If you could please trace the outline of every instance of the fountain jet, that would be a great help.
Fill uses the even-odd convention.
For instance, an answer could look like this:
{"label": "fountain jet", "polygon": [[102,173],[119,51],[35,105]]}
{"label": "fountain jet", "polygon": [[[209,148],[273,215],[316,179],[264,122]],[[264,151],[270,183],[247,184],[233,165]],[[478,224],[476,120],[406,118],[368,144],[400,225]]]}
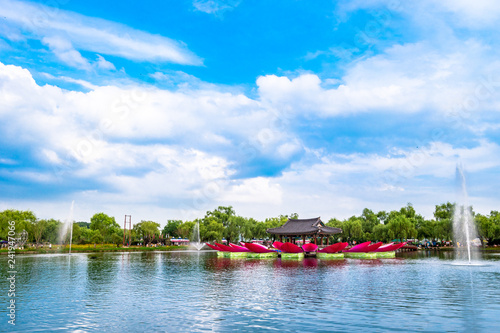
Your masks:
{"label": "fountain jet", "polygon": [[59,237],[59,241],[62,245],[64,241],[64,240],[67,235],[67,234],[69,230],[70,235],[69,242],[69,255],[71,255],[72,236],[73,226],[73,219],[74,203],[74,199],[71,204],[70,211],[67,219],[65,220],[63,225],[60,230]]}
{"label": "fountain jet", "polygon": [[197,249],[198,251],[202,249],[205,244],[203,242],[202,244],[200,238],[199,225],[199,221],[197,221],[193,229],[193,231],[190,244],[191,245]]}
{"label": "fountain jet", "polygon": [[[456,258],[460,260],[467,260],[470,265],[473,259],[478,261],[480,252],[473,249],[471,240],[477,238],[478,234],[475,225],[474,218],[472,214],[472,207],[469,206],[468,201],[468,196],[464,171],[462,164],[457,164],[456,174],[459,185],[458,200],[455,206],[453,214],[453,228],[455,248]],[[466,251],[467,256],[464,255],[463,247],[466,247],[467,253]]]}

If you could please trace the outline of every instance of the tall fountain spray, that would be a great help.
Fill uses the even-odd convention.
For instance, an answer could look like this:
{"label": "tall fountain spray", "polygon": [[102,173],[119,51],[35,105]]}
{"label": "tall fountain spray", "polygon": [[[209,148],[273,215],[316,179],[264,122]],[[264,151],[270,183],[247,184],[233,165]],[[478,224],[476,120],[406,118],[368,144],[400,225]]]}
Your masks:
{"label": "tall fountain spray", "polygon": [[59,239],[60,243],[63,243],[63,241],[67,235],[68,231],[70,232],[69,245],[69,255],[71,255],[72,238],[73,224],[74,199],[71,204],[70,211],[67,219],[65,220],[63,225],[61,229],[60,228]]}
{"label": "tall fountain spray", "polygon": [[455,206],[453,216],[453,228],[455,247],[456,258],[460,260],[467,260],[468,264],[471,264],[473,260],[479,259],[479,253],[472,245],[472,239],[476,239],[478,234],[475,225],[474,218],[472,215],[472,209],[468,203],[468,196],[463,166],[459,163],[456,170],[457,180],[459,184],[458,198],[459,198]]}
{"label": "tall fountain spray", "polygon": [[194,247],[199,251],[205,244],[203,243],[201,243],[200,236],[199,225],[199,221],[196,221],[196,223],[193,229],[193,231],[190,244]]}

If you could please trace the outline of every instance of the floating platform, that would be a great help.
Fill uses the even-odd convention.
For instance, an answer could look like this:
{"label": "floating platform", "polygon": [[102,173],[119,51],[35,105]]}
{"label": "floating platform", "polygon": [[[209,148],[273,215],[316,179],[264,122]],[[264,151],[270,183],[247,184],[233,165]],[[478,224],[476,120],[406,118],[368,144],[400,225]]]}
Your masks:
{"label": "floating platform", "polygon": [[375,252],[367,252],[369,253],[363,252],[346,252],[344,254],[346,258],[365,259],[376,259],[377,257],[377,253]]}
{"label": "floating platform", "polygon": [[396,256],[396,255],[395,251],[390,251],[386,252],[377,252],[376,254],[376,258],[395,258]]}
{"label": "floating platform", "polygon": [[396,258],[396,251],[380,252],[352,252],[330,253],[323,253],[319,252],[313,253],[288,253],[280,252],[282,253],[274,252],[263,253],[245,252],[225,252],[219,251],[217,253],[217,257],[226,258],[246,258],[253,259],[276,258],[280,256],[282,259],[289,260],[300,260],[306,257],[314,257],[325,260],[337,260],[346,258],[361,259],[373,259]]}
{"label": "floating platform", "polygon": [[254,258],[260,259],[265,258],[276,258],[278,257],[278,253],[277,252],[259,253],[248,252],[247,254],[247,258],[253,259]]}
{"label": "floating platform", "polygon": [[316,258],[321,259],[344,259],[344,253],[323,253],[319,252],[317,253],[316,254]]}
{"label": "floating platform", "polygon": [[223,257],[226,258],[247,258],[247,256],[249,252],[222,252],[224,253]]}
{"label": "floating platform", "polygon": [[281,255],[281,259],[290,260],[299,260],[304,258],[304,254],[303,252],[299,253],[286,253],[282,252]]}

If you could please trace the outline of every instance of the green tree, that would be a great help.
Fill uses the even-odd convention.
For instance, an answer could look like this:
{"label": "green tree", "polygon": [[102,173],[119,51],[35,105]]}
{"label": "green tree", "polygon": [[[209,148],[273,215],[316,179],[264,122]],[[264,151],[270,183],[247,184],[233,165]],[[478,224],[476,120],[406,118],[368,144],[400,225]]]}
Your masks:
{"label": "green tree", "polygon": [[403,214],[395,214],[389,222],[387,226],[391,236],[402,240],[404,239],[413,238],[417,236],[417,232],[413,222],[408,217]]}
{"label": "green tree", "polygon": [[243,238],[244,233],[248,227],[246,219],[240,216],[231,216],[228,220],[224,232],[224,236],[228,242],[232,242],[234,243]]}
{"label": "green tree", "polygon": [[116,232],[111,235],[111,242],[117,246],[118,248],[123,242],[123,233],[121,236]]}
{"label": "green tree", "polygon": [[17,234],[25,230],[28,232],[30,239],[33,239],[32,231],[31,228],[34,223],[36,223],[36,217],[34,213],[30,211],[22,211],[10,209],[4,211],[0,213],[0,238],[6,240],[8,239],[9,225],[11,221],[15,222],[15,230]]}
{"label": "green tree", "polygon": [[344,239],[349,242],[356,241],[360,241],[364,240],[365,235],[363,231],[361,219],[357,218],[354,216],[349,219],[343,222],[341,227],[343,231],[343,239]]}
{"label": "green tree", "polygon": [[435,206],[435,210],[434,215],[436,221],[435,225],[433,238],[438,239],[449,240],[453,238],[453,217],[456,205],[449,202]]}
{"label": "green tree", "polygon": [[453,239],[453,222],[452,220],[444,219],[445,220],[437,221],[436,223],[434,231],[434,239],[449,240]]}
{"label": "green tree", "polygon": [[160,230],[159,232],[160,225],[159,223],[152,221],[141,221],[141,222],[135,225],[134,224],[133,230],[137,236],[141,239],[143,239],[144,243],[150,244],[155,240],[159,238]]}
{"label": "green tree", "polygon": [[181,220],[168,220],[167,223],[163,229],[162,232],[163,237],[167,238],[168,237],[173,238],[180,237],[177,233],[177,231],[178,227],[184,222]]}
{"label": "green tree", "polygon": [[79,231],[79,235],[76,235],[80,237],[78,238],[75,237],[75,233],[73,235],[73,242],[76,244],[89,244],[93,242],[92,239],[95,233],[99,233],[100,234],[98,230],[94,230],[80,227]]}
{"label": "green tree", "polygon": [[391,241],[393,234],[389,231],[389,227],[386,225],[382,224],[378,224],[374,226],[372,236],[373,240],[379,240],[377,241],[387,242]]}
{"label": "green tree", "polygon": [[281,218],[278,218],[275,217],[271,218],[266,218],[264,222],[266,227],[266,230],[271,228],[275,228],[280,226],[284,224],[287,221],[283,222],[282,222]]}
{"label": "green tree", "polygon": [[381,223],[380,222],[376,214],[371,210],[367,208],[365,208],[362,213],[361,218],[362,227],[364,232],[367,233],[371,234],[373,232],[373,228],[377,225]]}
{"label": "green tree", "polygon": [[181,238],[188,238],[193,234],[193,230],[196,224],[196,222],[192,221],[187,221],[180,224],[177,229],[176,232]]}
{"label": "green tree", "polygon": [[380,222],[380,223],[385,224],[386,224],[386,222],[388,218],[389,214],[385,211],[380,211],[377,213],[377,217]]}
{"label": "green tree", "polygon": [[232,206],[224,207],[226,206],[219,206],[218,208],[213,211],[207,211],[207,212],[204,219],[205,220],[211,217],[216,219],[215,220],[223,224],[224,227],[227,227],[228,223],[230,217],[235,215],[235,212]]}
{"label": "green tree", "polygon": [[251,231],[251,235],[245,235],[246,240],[247,239],[253,239],[251,238],[260,239],[264,239],[268,237],[270,235],[265,231],[267,230],[267,226],[265,222],[263,222],[257,221],[252,218],[250,218],[248,222],[249,222],[250,227]]}
{"label": "green tree", "polygon": [[40,219],[42,220],[37,220],[32,223],[32,228],[31,228],[34,238],[36,245],[37,248],[40,242],[41,243],[44,230],[45,230],[48,224],[47,220]]}
{"label": "green tree", "polygon": [[114,217],[111,217],[101,212],[102,213],[97,213],[91,218],[90,229],[94,230],[98,230],[103,237],[103,242],[110,241],[110,236],[114,233],[120,231],[120,226],[116,222]]}
{"label": "green tree", "polygon": [[434,216],[436,220],[437,221],[448,220],[452,220],[454,212],[455,206],[456,205],[449,202],[446,203],[440,205],[436,205],[435,208]]}
{"label": "green tree", "polygon": [[90,229],[90,223],[88,222],[76,222],[75,225],[76,223],[79,227],[84,228]]}
{"label": "green tree", "polygon": [[213,217],[210,217],[205,220],[203,224],[200,225],[200,236],[202,240],[210,242],[214,241],[221,242],[223,236],[224,228],[223,224]]}
{"label": "green tree", "polygon": [[489,243],[497,243],[500,239],[500,215],[498,211],[491,211],[489,216],[485,216],[480,214],[475,215],[476,226],[477,224],[479,234],[481,238]]}
{"label": "green tree", "polygon": [[419,240],[428,239],[434,239],[436,238],[436,234],[437,222],[434,220],[426,220],[422,223],[421,223],[419,227],[416,227],[417,231],[417,236]]}
{"label": "green tree", "polygon": [[104,238],[99,231],[100,230],[93,230],[92,233],[90,240],[93,244],[94,242],[94,248],[96,248],[96,244],[98,243],[102,243],[104,242]]}
{"label": "green tree", "polygon": [[56,244],[60,242],[59,236],[60,228],[61,230],[63,223],[58,220],[53,219],[49,219],[45,228],[42,235],[42,239],[49,243]]}

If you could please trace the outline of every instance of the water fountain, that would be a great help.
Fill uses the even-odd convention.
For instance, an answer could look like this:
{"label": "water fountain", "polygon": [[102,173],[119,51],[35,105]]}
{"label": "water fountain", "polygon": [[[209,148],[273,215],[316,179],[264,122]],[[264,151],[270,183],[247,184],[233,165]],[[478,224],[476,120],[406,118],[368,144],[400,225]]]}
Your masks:
{"label": "water fountain", "polygon": [[73,224],[74,199],[71,204],[69,215],[67,219],[65,220],[63,225],[60,230],[59,237],[59,241],[62,245],[64,239],[67,235],[68,231],[70,232],[69,243],[69,255],[71,255],[72,238]]}
{"label": "water fountain", "polygon": [[193,229],[193,231],[190,244],[191,245],[199,251],[205,244],[200,241],[199,222],[200,221],[197,221]]}
{"label": "water fountain", "polygon": [[[469,206],[468,201],[468,196],[465,177],[462,164],[458,164],[456,169],[457,179],[459,183],[459,199],[455,206],[453,214],[453,228],[456,258],[462,262],[466,261],[469,265],[473,263],[473,260],[480,260],[480,254],[475,247],[472,246],[472,239],[479,237],[475,225],[474,218],[472,214],[472,207]],[[464,249],[468,250],[465,253]]]}

